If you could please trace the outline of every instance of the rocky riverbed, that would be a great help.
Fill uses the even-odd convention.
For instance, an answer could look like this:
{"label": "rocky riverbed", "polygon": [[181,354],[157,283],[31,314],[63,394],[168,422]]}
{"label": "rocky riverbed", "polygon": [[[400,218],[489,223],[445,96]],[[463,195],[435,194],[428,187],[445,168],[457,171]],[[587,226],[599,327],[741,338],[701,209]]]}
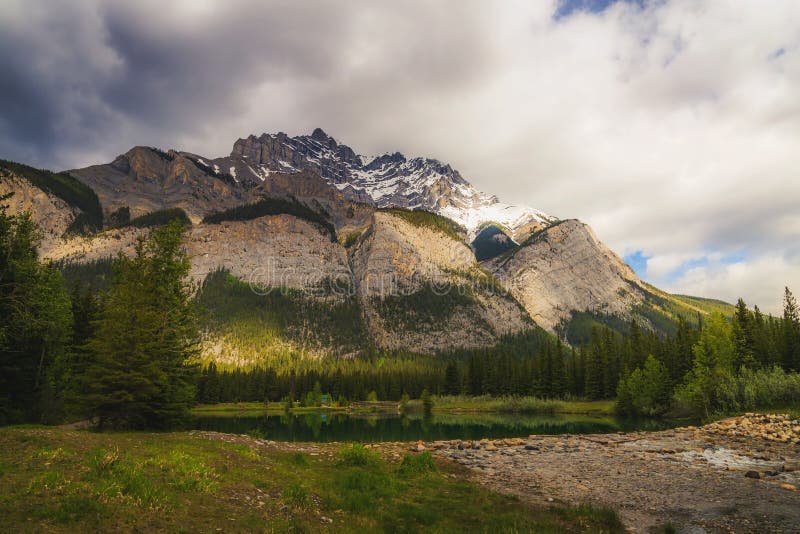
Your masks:
{"label": "rocky riverbed", "polygon": [[800,533],[800,422],[785,416],[748,414],[702,427],[687,427],[659,432],[641,432],[595,435],[530,436],[526,439],[438,442],[412,445],[413,450],[429,449],[439,456],[466,466],[473,471],[477,479],[497,490],[514,494],[531,503],[591,503],[615,508],[631,532],[647,532],[671,522],[680,532]]}

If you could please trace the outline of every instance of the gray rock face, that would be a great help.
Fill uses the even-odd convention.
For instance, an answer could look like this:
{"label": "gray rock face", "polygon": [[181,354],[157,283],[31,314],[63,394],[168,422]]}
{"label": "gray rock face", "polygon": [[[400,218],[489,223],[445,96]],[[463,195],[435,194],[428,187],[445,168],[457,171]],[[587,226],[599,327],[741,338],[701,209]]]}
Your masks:
{"label": "gray rock face", "polygon": [[252,136],[237,140],[229,157],[213,160],[214,167],[222,169],[230,169],[242,183],[257,184],[265,182],[277,174],[293,174],[304,170],[316,173],[351,200],[383,207],[399,207],[428,210],[448,217],[465,226],[473,237],[481,223],[494,221],[506,226],[516,239],[523,239],[532,231],[557,220],[533,208],[503,204],[496,197],[478,191],[454,168],[435,159],[418,157],[409,158],[398,152],[372,157],[357,155],[348,145],[340,144],[318,128],[309,136],[290,137],[283,133]]}
{"label": "gray rock face", "polygon": [[568,317],[570,310],[603,312],[628,317],[631,306],[641,302],[644,298],[636,275],[619,257],[599,241],[588,226],[576,220],[565,220],[534,235],[511,255],[490,260],[485,265],[522,304],[537,324],[552,331],[562,319]]}
{"label": "gray rock face", "polygon": [[13,215],[28,212],[43,233],[43,237],[39,251],[41,255],[46,256],[65,241],[63,237],[64,233],[80,211],[70,206],[61,199],[46,192],[33,185],[26,179],[4,169],[0,169],[0,196],[13,193],[10,199],[3,202],[9,206],[9,214]]}
{"label": "gray rock face", "polygon": [[521,331],[533,326],[523,309],[508,295],[495,293],[488,287],[486,274],[482,272],[471,251],[466,245],[434,230],[415,226],[397,216],[376,211],[372,224],[351,255],[351,264],[368,328],[378,346],[384,348],[412,348],[419,351],[433,351],[459,347],[477,347],[494,345],[500,335]]}
{"label": "gray rock face", "polygon": [[190,159],[174,151],[166,153],[147,147],[135,147],[109,164],[99,165],[68,171],[71,175],[93,188],[99,198],[106,216],[119,208],[128,206],[132,218],[165,208],[182,207],[194,224],[210,213],[254,201],[258,198],[256,192],[236,186],[217,177],[209,175]]}

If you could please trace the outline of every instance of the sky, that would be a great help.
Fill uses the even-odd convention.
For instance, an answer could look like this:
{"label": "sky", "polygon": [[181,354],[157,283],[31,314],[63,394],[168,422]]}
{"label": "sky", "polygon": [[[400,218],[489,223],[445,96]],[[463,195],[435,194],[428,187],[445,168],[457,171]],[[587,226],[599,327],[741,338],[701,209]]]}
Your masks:
{"label": "sky", "polygon": [[643,279],[667,291],[735,301],[739,296],[769,312],[779,312],[785,284],[800,294],[800,7],[798,0],[559,0],[487,2],[483,0],[309,2],[258,0],[101,1],[81,0],[62,4],[40,0],[3,0],[0,11],[0,157],[58,170],[107,162],[137,144],[185,150],[211,157],[226,155],[237,138],[264,132],[310,133],[316,126],[365,155],[393,151],[436,158],[451,164],[479,189],[496,194],[506,202],[527,204],[561,218],[579,218],[592,226],[599,238],[629,262]]}

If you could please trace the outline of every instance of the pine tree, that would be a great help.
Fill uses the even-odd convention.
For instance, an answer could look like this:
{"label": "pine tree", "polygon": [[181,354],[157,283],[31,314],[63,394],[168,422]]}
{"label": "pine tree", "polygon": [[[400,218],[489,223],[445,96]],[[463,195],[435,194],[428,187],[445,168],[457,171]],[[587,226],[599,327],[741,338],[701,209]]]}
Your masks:
{"label": "pine tree", "polygon": [[786,370],[800,370],[800,312],[796,301],[790,289],[786,286],[784,297],[783,326],[783,365]]}
{"label": "pine tree", "polygon": [[8,215],[5,202],[12,194],[0,196],[0,423],[27,420],[42,421],[44,415],[57,415],[60,392],[59,378],[69,343],[72,318],[69,296],[63,285],[60,273],[50,266],[39,261],[36,250],[41,238],[39,230],[28,214]]}
{"label": "pine tree", "polygon": [[134,258],[118,257],[115,262],[115,281],[104,303],[101,315],[95,325],[95,333],[87,345],[91,358],[83,383],[85,393],[78,401],[87,416],[94,418],[100,426],[139,428],[151,427],[164,428],[182,422],[194,401],[194,368],[187,362],[197,354],[199,343],[197,320],[191,297],[192,288],[187,279],[190,266],[187,256],[180,249],[182,226],[176,221],[153,231],[147,240],[141,239],[136,244]]}

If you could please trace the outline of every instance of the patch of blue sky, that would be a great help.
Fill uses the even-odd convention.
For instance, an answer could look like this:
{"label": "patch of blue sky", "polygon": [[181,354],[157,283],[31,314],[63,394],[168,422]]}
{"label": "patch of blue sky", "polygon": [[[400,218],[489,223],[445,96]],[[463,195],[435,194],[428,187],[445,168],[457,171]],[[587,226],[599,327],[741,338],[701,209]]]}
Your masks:
{"label": "patch of blue sky", "polygon": [[576,12],[602,13],[610,6],[618,2],[623,2],[637,5],[641,7],[645,4],[645,0],[560,0],[557,8],[553,15],[554,20],[559,20],[568,17]]}
{"label": "patch of blue sky", "polygon": [[636,273],[640,278],[646,275],[648,256],[645,256],[642,250],[638,250],[630,254],[625,255],[623,259]]}

